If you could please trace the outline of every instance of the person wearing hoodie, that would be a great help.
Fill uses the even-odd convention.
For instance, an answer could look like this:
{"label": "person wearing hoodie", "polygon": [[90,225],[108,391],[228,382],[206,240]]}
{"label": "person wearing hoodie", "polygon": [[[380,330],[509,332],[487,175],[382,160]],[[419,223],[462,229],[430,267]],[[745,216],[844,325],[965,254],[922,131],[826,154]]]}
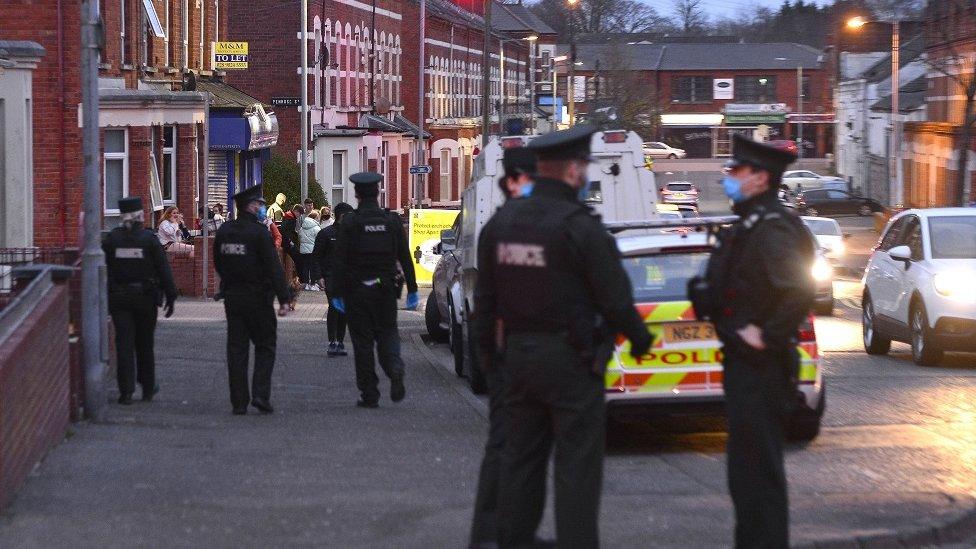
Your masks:
{"label": "person wearing hoodie", "polygon": [[[314,260],[318,268],[319,278],[319,284],[327,293],[327,298],[331,303],[331,295],[328,289],[333,276],[333,265],[335,260],[336,246],[336,241],[338,234],[338,225],[344,215],[355,210],[350,204],[342,202],[336,205],[333,211],[335,222],[318,233],[313,251]],[[344,346],[344,340],[346,332],[346,315],[330,304],[326,319],[327,323],[327,333],[329,341],[327,356],[348,356]]]}
{"label": "person wearing hoodie", "polygon": [[319,224],[317,212],[312,211],[301,220],[301,224],[297,230],[299,241],[299,252],[301,257],[300,266],[301,269],[300,278],[305,280],[305,290],[319,291],[319,288],[315,281],[319,278],[316,275],[318,270],[313,259],[313,253],[316,237],[321,229]]}
{"label": "person wearing hoodie", "polygon": [[300,225],[301,221],[304,217],[303,209],[300,204],[295,204],[293,207],[284,213],[280,227],[279,226],[282,237],[282,248],[294,264],[294,274],[297,275],[301,284],[306,284],[310,281],[303,279],[301,264],[300,245],[297,229]]}

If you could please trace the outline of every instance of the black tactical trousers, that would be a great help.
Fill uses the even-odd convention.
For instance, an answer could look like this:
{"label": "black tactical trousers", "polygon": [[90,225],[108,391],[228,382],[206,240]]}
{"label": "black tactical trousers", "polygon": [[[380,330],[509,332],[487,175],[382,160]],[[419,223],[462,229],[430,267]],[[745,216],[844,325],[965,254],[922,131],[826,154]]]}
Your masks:
{"label": "black tactical trousers", "polygon": [[397,326],[397,297],[391,284],[382,283],[369,287],[359,285],[348,293],[346,303],[348,327],[353,344],[357,386],[364,402],[373,403],[378,402],[380,396],[375,368],[376,357],[378,357],[380,366],[389,379],[402,378],[404,374],[404,364],[400,356],[400,342]]}
{"label": "black tactical trousers", "polygon": [[795,351],[778,352],[745,350],[729,352],[726,346],[724,362],[724,386],[728,419],[727,461],[729,489],[734,504],[736,521],[735,544],[736,548],[787,548],[789,543],[788,528],[789,511],[784,463],[784,429],[789,401],[793,394],[790,390],[792,383],[791,368],[795,367]]}
{"label": "black tactical trousers", "polygon": [[[265,291],[246,292],[228,289],[225,296],[225,310],[227,321],[227,361],[231,403],[235,409],[245,409],[252,398],[270,400],[272,374],[275,362],[277,317],[274,308],[273,296]],[[251,390],[249,390],[247,378],[250,346],[253,342],[255,356]]]}
{"label": "black tactical trousers", "polygon": [[498,542],[498,519],[497,515],[502,457],[506,438],[505,415],[502,404],[504,397],[504,372],[500,359],[495,361],[493,366],[485,375],[488,387],[489,403],[489,431],[479,474],[471,536],[471,544]]}
{"label": "black tactical trousers", "polygon": [[109,295],[109,308],[115,331],[115,342],[117,357],[117,378],[119,390],[122,395],[130,395],[134,393],[136,380],[142,386],[144,391],[151,392],[155,386],[154,335],[158,312],[154,291],[145,291],[140,287],[122,287],[111,291]]}
{"label": "black tactical trousers", "polygon": [[604,380],[590,369],[570,345],[565,334],[509,334],[503,360],[506,375],[505,399],[503,405],[507,430],[503,455],[498,508],[501,547],[531,546],[544,509],[548,458],[554,446],[554,473],[557,543],[562,549],[593,548],[599,546],[598,519],[605,437]]}
{"label": "black tactical trousers", "polygon": [[326,296],[329,307],[326,318],[327,335],[329,342],[336,342],[340,343],[344,341],[346,333],[347,321],[346,314],[341,312],[331,305],[331,295],[327,290]]}

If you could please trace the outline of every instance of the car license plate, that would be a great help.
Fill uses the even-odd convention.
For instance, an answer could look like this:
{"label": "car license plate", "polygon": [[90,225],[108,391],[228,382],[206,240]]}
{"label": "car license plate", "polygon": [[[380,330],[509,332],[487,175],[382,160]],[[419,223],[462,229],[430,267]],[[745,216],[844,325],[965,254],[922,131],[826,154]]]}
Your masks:
{"label": "car license plate", "polygon": [[673,196],[673,198],[680,199],[682,199],[686,197],[687,196],[683,193],[674,193]]}
{"label": "car license plate", "polygon": [[664,325],[664,339],[666,343],[679,343],[715,340],[716,338],[714,327],[711,323],[703,322],[695,323],[668,324]]}

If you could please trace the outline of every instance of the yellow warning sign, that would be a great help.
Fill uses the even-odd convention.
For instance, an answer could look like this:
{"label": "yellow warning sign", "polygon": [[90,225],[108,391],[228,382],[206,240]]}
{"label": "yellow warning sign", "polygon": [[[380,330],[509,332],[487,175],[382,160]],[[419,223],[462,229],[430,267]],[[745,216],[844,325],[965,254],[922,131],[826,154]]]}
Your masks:
{"label": "yellow warning sign", "polygon": [[248,42],[216,42],[214,48],[214,68],[220,70],[239,70],[248,68]]}
{"label": "yellow warning sign", "polygon": [[436,246],[440,243],[441,231],[452,227],[460,210],[433,209],[415,209],[410,211],[409,228],[409,246],[415,269],[418,284],[428,285],[432,283],[433,274],[441,255],[436,253]]}

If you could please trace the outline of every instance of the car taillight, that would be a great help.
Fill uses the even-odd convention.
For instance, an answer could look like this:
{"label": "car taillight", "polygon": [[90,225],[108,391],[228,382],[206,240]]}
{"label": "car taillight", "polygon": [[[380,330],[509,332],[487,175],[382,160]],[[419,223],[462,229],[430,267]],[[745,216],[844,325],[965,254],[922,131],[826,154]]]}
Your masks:
{"label": "car taillight", "polygon": [[800,343],[805,343],[816,342],[815,321],[814,314],[810,313],[805,321],[801,323],[798,332],[798,338]]}

